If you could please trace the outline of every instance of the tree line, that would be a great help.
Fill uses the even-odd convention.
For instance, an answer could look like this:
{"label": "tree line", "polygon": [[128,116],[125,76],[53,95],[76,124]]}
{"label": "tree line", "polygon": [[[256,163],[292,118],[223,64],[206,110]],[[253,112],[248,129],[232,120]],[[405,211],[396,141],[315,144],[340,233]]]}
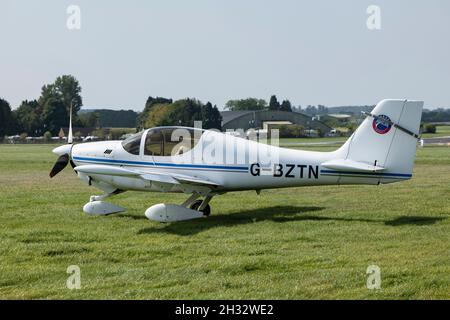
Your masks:
{"label": "tree line", "polygon": [[78,115],[81,121],[86,127],[101,128],[107,128],[111,127],[118,128],[132,128],[136,127],[136,122],[138,115],[137,111],[131,110],[122,110],[100,109],[96,109],[94,110],[81,110]]}
{"label": "tree line", "polygon": [[194,98],[188,98],[175,101],[171,98],[155,97],[150,96],[147,100],[143,112],[138,116],[137,125],[138,130],[145,128],[160,126],[183,126],[194,127],[194,121],[202,121],[202,129],[221,129],[222,117],[216,105],[212,106],[211,102],[204,103]]}
{"label": "tree line", "polygon": [[60,128],[68,125],[70,109],[72,108],[73,112],[73,122],[75,126],[83,126],[77,115],[82,105],[81,88],[77,80],[72,75],[64,75],[57,78],[53,83],[44,85],[41,90],[41,94],[36,100],[24,100],[16,110],[11,110],[11,107],[6,100],[0,98],[0,137],[20,133],[27,133],[28,135],[41,136],[47,132],[52,135],[56,135]]}
{"label": "tree line", "polygon": [[150,96],[147,100],[143,111],[139,114],[132,110],[96,110],[89,112],[79,112],[82,106],[81,87],[77,79],[71,75],[64,75],[57,78],[53,83],[44,85],[41,90],[41,95],[35,100],[24,100],[17,109],[12,110],[10,104],[5,100],[0,98],[0,140],[6,135],[20,134],[24,135],[49,137],[57,135],[61,127],[68,127],[70,111],[72,107],[72,121],[74,127],[136,127],[140,129],[149,127],[170,125],[193,126],[195,121],[201,120],[203,128],[209,129],[214,128],[221,129],[222,118],[217,107],[209,102],[205,104],[196,99],[188,98],[175,101],[171,99],[158,97],[154,98]]}
{"label": "tree line", "polygon": [[[23,100],[17,109],[13,110],[7,101],[0,98],[0,140],[6,135],[25,134],[32,136],[53,136],[57,135],[61,127],[68,127],[70,109],[72,108],[73,122],[73,127],[88,127],[92,128],[107,127],[135,127],[139,130],[143,128],[172,125],[193,126],[195,121],[202,121],[203,128],[208,129],[214,128],[221,129],[222,118],[219,109],[210,102],[204,103],[194,98],[188,98],[175,101],[170,98],[148,96],[143,112],[139,113],[132,110],[109,110],[105,109],[86,112],[79,112],[83,103],[81,95],[82,89],[77,79],[71,75],[62,75],[53,82],[42,87],[40,96],[33,100]],[[359,106],[329,108],[323,105],[313,106],[309,105],[303,109],[299,106],[293,106],[289,100],[284,98],[280,103],[276,95],[272,95],[267,103],[265,99],[252,98],[230,100],[224,105],[224,110],[235,111],[256,111],[261,110],[301,112],[313,116],[344,112],[345,111],[353,113],[359,110],[370,110],[371,106]],[[445,122],[450,121],[450,109],[441,108],[433,110],[423,110],[422,122]]]}
{"label": "tree line", "polygon": [[225,104],[224,109],[231,111],[257,111],[261,110],[280,111],[295,112],[299,112],[313,116],[320,115],[324,115],[329,113],[330,109],[323,105],[313,106],[314,105],[309,105],[302,109],[301,105],[297,106],[293,106],[288,99],[283,100],[280,104],[276,95],[272,95],[269,100],[269,103],[265,100],[251,97],[244,99],[230,100]]}
{"label": "tree line", "polygon": [[290,112],[294,110],[289,100],[284,100],[280,103],[277,98],[275,94],[270,97],[269,103],[263,99],[252,98],[252,97],[244,99],[230,100],[225,104],[224,109],[231,111],[257,111],[261,110],[282,111],[286,111]]}
{"label": "tree line", "polygon": [[422,122],[450,122],[450,109],[439,108],[434,110],[429,110],[425,109],[422,116]]}

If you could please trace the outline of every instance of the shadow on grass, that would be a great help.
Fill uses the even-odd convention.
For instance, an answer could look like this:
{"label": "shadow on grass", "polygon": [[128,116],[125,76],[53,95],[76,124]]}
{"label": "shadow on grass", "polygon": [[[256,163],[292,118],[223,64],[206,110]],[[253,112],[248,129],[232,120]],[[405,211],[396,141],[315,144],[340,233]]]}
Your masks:
{"label": "shadow on grass", "polygon": [[133,220],[148,220],[148,219],[144,214],[138,215],[128,214],[124,213],[121,213],[117,214],[112,214],[111,216],[114,218],[125,218]]}
{"label": "shadow on grass", "polygon": [[[446,218],[439,217],[424,217],[404,216],[388,221],[377,219],[346,218],[338,217],[330,217],[307,214],[305,213],[321,211],[326,208],[320,207],[275,206],[273,207],[260,208],[250,210],[238,211],[225,215],[213,215],[204,219],[199,219],[163,224],[159,227],[150,227],[139,230],[137,234],[148,234],[165,233],[181,235],[193,235],[208,229],[221,226],[228,227],[264,221],[271,221],[279,223],[298,221],[335,221],[352,222],[381,223],[392,226],[413,225],[431,225]],[[135,216],[128,216],[134,218],[139,218]]]}
{"label": "shadow on grass", "polygon": [[192,235],[211,228],[222,226],[231,226],[247,224],[264,221],[285,222],[308,219],[308,217],[321,219],[321,217],[298,215],[304,213],[318,211],[325,209],[324,207],[307,207],[285,206],[276,206],[249,210],[238,211],[225,215],[215,215],[213,214],[207,218],[176,222],[174,223],[162,224],[163,228],[155,227],[144,228],[137,233],[140,234],[167,233],[182,235]]}
{"label": "shadow on grass", "polygon": [[385,221],[385,225],[393,226],[412,225],[422,226],[423,225],[430,225],[443,220],[447,218],[441,217],[432,217],[410,216],[402,216],[389,221]]}

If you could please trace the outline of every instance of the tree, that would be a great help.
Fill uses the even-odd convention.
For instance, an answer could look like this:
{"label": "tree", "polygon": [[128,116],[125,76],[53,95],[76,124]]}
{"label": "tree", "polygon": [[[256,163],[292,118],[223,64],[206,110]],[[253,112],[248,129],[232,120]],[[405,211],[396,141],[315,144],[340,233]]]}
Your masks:
{"label": "tree", "polygon": [[271,110],[280,110],[280,104],[277,99],[276,95],[272,95],[270,99],[269,105],[268,109]]}
{"label": "tree", "polygon": [[299,106],[295,107],[297,106],[292,106],[292,110],[293,112],[297,112],[301,113],[302,112],[302,108],[300,104]]}
{"label": "tree", "polygon": [[292,112],[292,108],[291,104],[289,100],[283,100],[283,102],[281,104],[280,109],[281,111],[285,111]]}
{"label": "tree", "polygon": [[139,115],[137,118],[137,123],[136,125],[138,130],[145,128],[146,128],[146,123],[149,119],[151,110],[156,106],[159,105],[164,104],[162,105],[172,104],[173,100],[169,98],[158,97],[154,98],[151,96],[149,96],[146,102],[144,109]]}
{"label": "tree", "polygon": [[205,129],[221,129],[222,118],[220,113],[216,106],[213,107],[211,103],[207,101],[206,105],[202,105],[201,107],[202,123],[202,127]]}
{"label": "tree", "polygon": [[14,115],[11,111],[11,108],[9,104],[6,100],[0,98],[0,140],[2,140],[4,136],[8,134],[12,134],[16,127]]}
{"label": "tree", "polygon": [[26,100],[21,103],[21,105],[14,112],[17,120],[19,132],[26,132],[32,135],[38,136],[42,134],[43,130],[43,123],[41,115],[41,109],[37,100],[32,100],[30,101]]}
{"label": "tree", "polygon": [[317,108],[314,106],[308,105],[305,110],[305,113],[309,115],[314,115],[318,114]]}
{"label": "tree", "polygon": [[86,112],[88,113],[83,113],[79,115],[79,119],[82,126],[85,127],[90,127],[95,128],[99,127],[99,116],[98,112]]}
{"label": "tree", "polygon": [[318,107],[317,111],[319,115],[323,115],[328,113],[328,108],[322,105],[318,105]]}
{"label": "tree", "polygon": [[55,91],[68,113],[70,112],[70,108],[72,105],[72,113],[76,116],[82,105],[82,99],[80,94],[82,89],[81,88],[78,81],[74,76],[70,75],[64,75],[57,78],[53,84]]}
{"label": "tree", "polygon": [[282,138],[298,138],[306,136],[304,132],[305,128],[301,125],[294,124],[290,124],[288,125],[276,125],[271,127],[271,129],[278,129],[279,131],[279,137]]}
{"label": "tree", "polygon": [[154,104],[144,118],[143,116],[141,119],[143,126],[147,128],[158,126],[183,126],[194,127],[194,121],[202,121],[202,126],[207,129],[214,128],[220,129],[222,120],[220,113],[216,106],[213,107],[211,103],[203,104],[197,99],[185,98],[187,99],[181,99],[169,104],[168,103]]}
{"label": "tree", "polygon": [[357,124],[353,122],[349,122],[348,124],[347,122],[346,128],[348,128],[349,132],[350,133],[356,132],[354,131],[356,130],[358,126]]}
{"label": "tree", "polygon": [[424,125],[423,133],[436,133],[436,125],[428,123]]}
{"label": "tree", "polygon": [[196,99],[187,98],[176,101],[172,104],[174,108],[169,120],[174,125],[178,125],[192,127],[194,126],[194,121],[198,121],[202,120],[202,115],[201,111],[202,103]]}
{"label": "tree", "polygon": [[55,100],[59,101],[65,108],[68,115],[72,105],[72,111],[74,116],[76,116],[82,105],[82,99],[80,95],[81,91],[81,88],[78,81],[74,76],[70,75],[64,75],[57,78],[54,83],[42,86],[41,95],[38,101],[40,106],[43,108],[50,100]]}
{"label": "tree", "polygon": [[145,117],[141,117],[141,121],[142,127],[136,128],[139,130],[142,128],[149,128],[159,126],[174,125],[170,119],[174,108],[172,104],[157,104],[153,106],[151,111],[145,113]]}
{"label": "tree", "polygon": [[224,108],[229,110],[232,111],[243,111],[252,110],[250,111],[258,110],[262,110],[266,108],[267,107],[267,103],[266,101],[262,99],[250,98],[245,98],[247,99],[230,100],[226,103]]}
{"label": "tree", "polygon": [[423,112],[422,117],[422,121],[427,122],[446,122],[450,121],[450,109],[439,108],[434,110],[430,110],[424,109]]}
{"label": "tree", "polygon": [[146,102],[145,107],[147,109],[148,109],[157,104],[169,104],[173,102],[173,100],[169,98],[160,97],[156,97],[154,98],[151,96],[149,96]]}
{"label": "tree", "polygon": [[46,131],[43,136],[45,142],[51,142],[52,138],[52,136],[51,132],[47,131]]}
{"label": "tree", "polygon": [[[132,110],[117,110],[100,109],[94,111],[98,116],[98,121],[97,126],[102,127],[129,128],[135,128],[138,116],[138,113]],[[79,115],[83,116],[84,114]]]}
{"label": "tree", "polygon": [[20,136],[20,141],[25,142],[26,142],[26,138],[28,137],[27,133],[21,133]]}
{"label": "tree", "polygon": [[54,136],[58,133],[61,127],[66,127],[69,122],[69,118],[66,109],[61,100],[53,99],[49,99],[46,103],[43,108],[42,118],[44,123],[44,129],[50,131]]}
{"label": "tree", "polygon": [[64,75],[57,78],[54,83],[42,86],[41,95],[38,100],[39,107],[38,110],[41,111],[41,118],[44,124],[43,126],[43,130],[47,130],[56,135],[60,128],[68,125],[70,109],[72,107],[73,123],[79,123],[77,115],[82,106],[81,89],[79,83],[75,77],[71,75]]}
{"label": "tree", "polygon": [[[67,126],[69,121],[69,112],[72,105],[73,111],[73,120],[74,124],[79,123],[77,113],[80,109],[82,105],[81,90],[79,83],[73,75],[64,75],[57,78],[53,83],[44,85],[41,90],[41,94],[38,100],[23,101],[17,110],[11,112],[11,107],[6,108],[6,105],[2,102],[2,117],[9,117],[8,125],[2,125],[3,131],[10,133],[25,132],[31,136],[41,135],[47,130],[54,134],[56,134],[61,126]],[[4,111],[9,108],[9,112]]]}

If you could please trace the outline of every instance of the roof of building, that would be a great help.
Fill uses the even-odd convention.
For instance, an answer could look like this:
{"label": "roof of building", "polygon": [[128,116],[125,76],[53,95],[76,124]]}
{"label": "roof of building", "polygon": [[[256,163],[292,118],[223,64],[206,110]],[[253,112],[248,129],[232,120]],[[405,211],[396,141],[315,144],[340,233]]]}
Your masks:
{"label": "roof of building", "polygon": [[264,113],[262,112],[271,113],[281,113],[279,112],[286,113],[292,113],[306,117],[310,118],[311,117],[307,115],[302,113],[291,111],[273,110],[269,110],[263,109],[265,110],[255,110],[235,111],[223,111],[221,112],[222,118],[222,120],[224,124],[229,122],[242,116],[251,113]]}
{"label": "roof of building", "polygon": [[339,119],[344,119],[351,118],[351,115],[345,114],[328,114],[325,116],[327,116]]}
{"label": "roof of building", "polygon": [[248,111],[225,111],[221,112],[222,118],[223,123],[227,123],[241,116],[249,113],[261,111],[262,110],[254,111],[250,111],[246,110]]}
{"label": "roof of building", "polygon": [[263,123],[277,121],[289,121],[292,123],[310,125],[320,126],[323,130],[331,129],[329,126],[317,120],[312,119],[310,115],[292,111],[272,110],[248,110],[244,111],[225,111],[221,112],[222,118],[222,125],[224,129],[232,128],[237,125],[246,129],[253,126],[258,127],[263,127]]}

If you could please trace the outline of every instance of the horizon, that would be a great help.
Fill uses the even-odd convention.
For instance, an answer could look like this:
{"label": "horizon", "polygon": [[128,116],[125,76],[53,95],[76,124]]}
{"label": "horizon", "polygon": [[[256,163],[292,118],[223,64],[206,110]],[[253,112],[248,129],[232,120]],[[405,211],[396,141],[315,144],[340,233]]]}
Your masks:
{"label": "horizon", "polygon": [[434,0],[428,2],[400,0],[395,2],[380,0],[375,3],[379,11],[379,26],[370,27],[372,1],[363,0],[357,3],[347,0],[336,3],[331,1],[309,2],[286,0],[279,2],[250,0],[245,2],[234,0],[223,2],[212,2],[203,0],[193,3],[163,1],[115,3],[103,0],[96,1],[78,0],[75,4],[80,14],[73,25],[74,13],[71,0],[30,2],[23,0],[5,0],[0,3],[0,8],[5,18],[0,21],[0,34],[4,49],[0,54],[0,94],[15,110],[23,100],[37,99],[43,85],[53,82],[60,75],[71,74],[79,80],[82,90],[83,101],[87,108],[142,111],[148,96],[161,96],[178,100],[187,97],[195,97],[203,102],[209,101],[222,110],[227,100],[262,96],[266,100],[274,93],[280,101],[288,98],[294,106],[323,105],[328,107],[373,105],[386,98],[402,98],[423,100],[427,109],[450,108],[450,91],[447,87],[450,82],[450,42],[445,40],[450,29],[450,1]]}
{"label": "horizon", "polygon": [[[89,106],[82,106],[81,110],[79,111],[90,111],[105,110],[122,111],[126,111],[131,110],[137,112],[142,112],[144,108],[140,110],[135,109],[126,107],[124,108],[119,107],[117,108],[105,107],[99,106],[101,107]],[[359,105],[350,105],[346,106],[342,105],[326,106],[325,107],[330,109],[335,108],[340,108],[353,107],[355,108],[367,106],[373,106],[373,107],[377,104],[361,104]],[[432,110],[442,109],[446,109],[450,108],[450,107],[430,107],[424,106],[424,111],[427,110],[434,111]],[[226,110],[217,106],[220,112],[229,111],[231,110]],[[307,105],[303,106],[302,104],[302,111],[306,106],[307,108]],[[293,107],[298,107],[298,105],[293,105]],[[316,105],[310,105],[313,106],[318,106],[318,104]],[[213,105],[215,104],[211,102]]]}

